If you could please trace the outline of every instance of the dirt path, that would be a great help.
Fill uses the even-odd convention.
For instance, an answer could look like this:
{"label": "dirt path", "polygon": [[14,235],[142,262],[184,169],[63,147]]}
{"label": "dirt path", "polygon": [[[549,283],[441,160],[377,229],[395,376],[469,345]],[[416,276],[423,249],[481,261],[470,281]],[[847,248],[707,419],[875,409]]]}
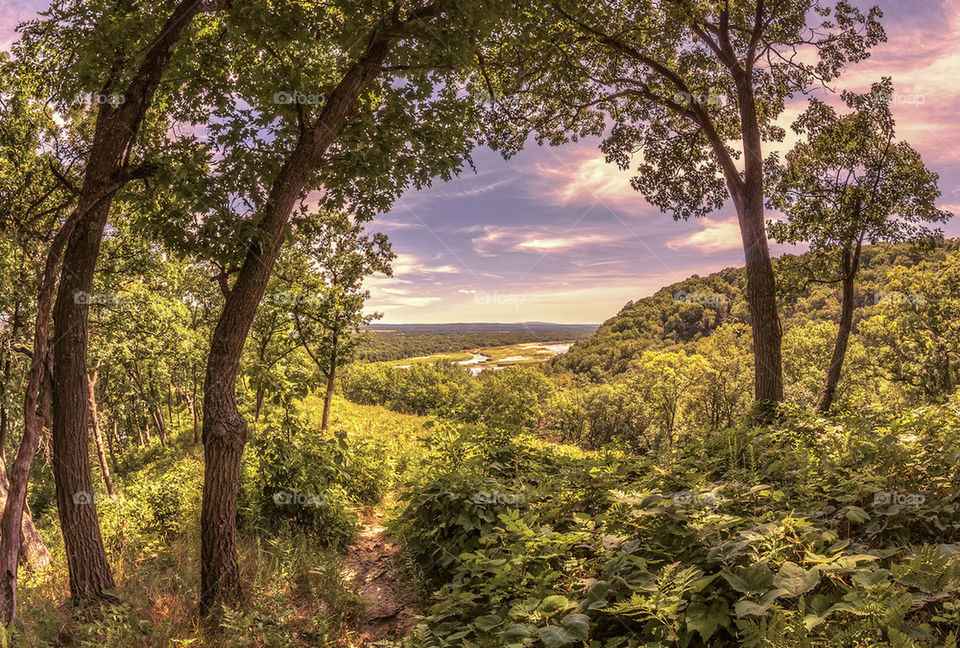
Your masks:
{"label": "dirt path", "polygon": [[407,635],[416,624],[418,611],[414,605],[412,593],[403,584],[401,569],[397,561],[398,546],[385,540],[382,513],[376,512],[362,518],[363,525],[356,539],[349,545],[343,558],[343,579],[367,604],[357,625],[357,631],[348,644],[352,648],[387,645]]}

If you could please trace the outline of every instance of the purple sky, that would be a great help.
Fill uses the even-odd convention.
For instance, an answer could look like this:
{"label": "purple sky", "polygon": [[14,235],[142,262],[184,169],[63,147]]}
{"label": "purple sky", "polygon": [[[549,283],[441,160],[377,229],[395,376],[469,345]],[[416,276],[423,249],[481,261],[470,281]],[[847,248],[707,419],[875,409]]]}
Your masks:
{"label": "purple sky", "polygon": [[[594,141],[556,148],[530,148],[506,163],[488,149],[475,152],[477,173],[404,196],[391,211],[377,219],[372,227],[388,234],[398,255],[394,278],[374,278],[368,283],[373,293],[372,307],[385,313],[384,322],[545,321],[595,324],[615,314],[626,301],[649,295],[664,284],[742,263],[739,234],[730,206],[708,219],[678,223],[649,205],[629,185],[629,174],[604,163]],[[960,126],[955,118],[960,97],[960,0],[858,0],[858,5],[880,4],[890,42],[875,49],[871,59],[849,70],[834,87],[862,91],[882,76],[893,76],[898,95],[894,108],[898,123],[898,136],[911,142],[923,155],[928,165],[941,174],[942,206],[960,215]],[[0,48],[14,39],[13,26],[47,4],[38,0],[0,0]],[[797,103],[783,118],[788,126],[805,105]],[[946,234],[960,237],[960,219],[946,226]]]}

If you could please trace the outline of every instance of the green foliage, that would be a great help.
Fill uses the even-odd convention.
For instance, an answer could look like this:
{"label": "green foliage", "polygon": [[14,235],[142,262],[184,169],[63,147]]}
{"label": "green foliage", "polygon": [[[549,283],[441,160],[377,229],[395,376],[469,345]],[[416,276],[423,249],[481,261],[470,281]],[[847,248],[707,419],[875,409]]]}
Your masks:
{"label": "green foliage", "polygon": [[380,363],[351,365],[343,374],[341,379],[344,396],[358,403],[386,405],[395,411],[407,413],[441,415],[463,421],[479,422],[487,425],[531,429],[537,426],[544,416],[546,404],[557,390],[554,384],[537,368],[521,365],[497,371],[486,371],[473,378],[463,367],[448,363],[437,362],[433,364],[415,363],[405,366],[392,366]]}
{"label": "green foliage", "polygon": [[472,389],[467,397],[465,417],[470,420],[475,420],[487,425],[499,427],[532,429],[540,422],[544,414],[544,405],[557,390],[539,369],[521,365],[503,370],[482,372],[471,385]]}
{"label": "green foliage", "polygon": [[270,423],[261,429],[247,450],[247,461],[252,466],[243,487],[247,508],[256,520],[262,520],[274,528],[284,521],[295,523],[325,544],[342,546],[355,534],[358,523],[356,513],[352,510],[350,495],[344,486],[351,480],[346,458],[350,447],[345,435],[326,435],[308,426],[299,417],[279,422]]}
{"label": "green foliage", "polygon": [[911,270],[900,268],[890,273],[885,291],[878,293],[877,316],[863,323],[862,327],[865,344],[874,357],[875,370],[904,386],[914,400],[941,398],[952,393],[960,378],[960,282],[960,254],[953,252],[942,261],[926,261]]}
{"label": "green foliage", "polygon": [[[428,617],[409,642],[413,646],[571,646],[711,645],[792,646],[860,645],[953,646],[957,603],[960,598],[960,502],[956,497],[957,454],[936,449],[955,448],[960,428],[960,399],[945,406],[919,409],[887,428],[854,419],[835,424],[792,416],[775,428],[731,428],[643,458],[615,453],[586,453],[525,437],[493,437],[491,430],[438,428],[431,439],[428,471],[408,489],[396,529],[433,595]],[[475,498],[475,488],[492,495]],[[486,458],[495,447],[496,462]]]}

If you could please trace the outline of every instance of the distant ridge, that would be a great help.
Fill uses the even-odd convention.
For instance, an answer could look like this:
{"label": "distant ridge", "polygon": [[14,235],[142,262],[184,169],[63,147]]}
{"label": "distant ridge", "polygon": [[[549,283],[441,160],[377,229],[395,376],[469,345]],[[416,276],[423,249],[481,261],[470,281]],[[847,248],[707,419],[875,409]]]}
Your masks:
{"label": "distant ridge", "polygon": [[[595,380],[603,380],[629,371],[631,364],[646,351],[686,347],[707,336],[724,323],[749,323],[749,310],[746,300],[746,277],[743,267],[730,267],[703,277],[696,275],[662,288],[652,295],[629,302],[614,316],[602,324],[591,338],[576,343],[568,353],[553,359],[554,364]],[[960,249],[960,239],[949,239],[935,245],[881,244],[864,247],[857,287],[858,310],[857,320],[868,315],[876,294],[887,290],[885,278],[894,267],[912,267],[923,261],[944,258],[947,252]],[[799,255],[785,255],[775,260],[779,282],[781,319],[785,331],[796,323],[810,320],[835,321],[839,313],[839,289],[837,285],[813,283],[804,291],[791,290],[788,267],[810,265],[813,259],[809,253]]]}

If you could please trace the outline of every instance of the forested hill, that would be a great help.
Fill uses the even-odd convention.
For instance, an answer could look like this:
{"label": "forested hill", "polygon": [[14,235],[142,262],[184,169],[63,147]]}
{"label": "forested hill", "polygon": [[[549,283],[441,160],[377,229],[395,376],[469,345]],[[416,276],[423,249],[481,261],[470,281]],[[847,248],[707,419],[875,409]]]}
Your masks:
{"label": "forested hill", "polygon": [[[554,364],[595,380],[602,380],[629,371],[631,362],[645,351],[684,347],[710,334],[723,323],[749,322],[749,311],[746,300],[746,276],[743,268],[727,268],[704,277],[695,275],[683,281],[664,287],[651,296],[627,303],[618,314],[604,322],[592,337],[575,344],[569,353],[554,359]],[[836,263],[828,255],[808,253],[800,255],[787,255],[775,260],[781,297],[781,315],[785,330],[812,319],[835,321],[839,313],[839,285],[830,281],[836,274]],[[886,281],[888,274],[896,267],[911,268],[922,262],[943,259],[948,252],[960,249],[960,239],[950,239],[933,245],[881,244],[864,247],[857,287],[858,320],[869,315],[871,307],[886,298],[895,297]]]}

